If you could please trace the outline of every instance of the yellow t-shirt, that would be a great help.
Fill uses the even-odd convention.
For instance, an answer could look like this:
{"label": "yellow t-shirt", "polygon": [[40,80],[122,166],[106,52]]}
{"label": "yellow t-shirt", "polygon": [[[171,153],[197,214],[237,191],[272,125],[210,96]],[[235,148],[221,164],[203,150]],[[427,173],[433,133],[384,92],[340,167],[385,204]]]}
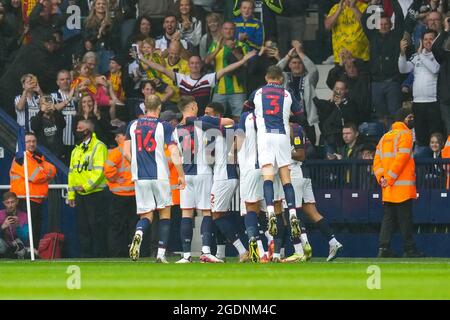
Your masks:
{"label": "yellow t-shirt", "polygon": [[[356,18],[352,10],[346,5],[342,12],[338,18],[335,25],[332,29],[332,37],[334,60],[335,64],[340,62],[339,53],[344,48],[351,52],[354,58],[358,58],[368,62],[369,58],[369,43],[360,22]],[[368,5],[361,2],[357,2],[356,6],[362,14],[365,11]],[[328,17],[332,15],[337,11],[339,4],[335,4],[329,12]]]}
{"label": "yellow t-shirt", "polygon": [[[175,65],[170,65],[168,58],[165,58],[165,68],[181,74],[189,74],[190,71],[188,65],[188,61],[184,59],[181,58]],[[166,75],[162,73],[162,80],[167,84],[174,90],[174,94],[170,100],[171,102],[178,103],[180,99],[180,91],[179,87],[177,87],[173,80]]]}

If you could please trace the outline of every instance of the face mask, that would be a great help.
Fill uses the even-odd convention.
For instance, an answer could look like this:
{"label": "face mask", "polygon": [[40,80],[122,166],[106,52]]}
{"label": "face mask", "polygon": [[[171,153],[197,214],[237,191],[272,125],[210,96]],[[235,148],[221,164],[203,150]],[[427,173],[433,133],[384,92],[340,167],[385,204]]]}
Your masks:
{"label": "face mask", "polygon": [[80,131],[82,132],[76,131],[75,134],[75,138],[79,141],[81,142],[82,141],[89,135],[89,133],[86,129],[86,131]]}
{"label": "face mask", "polygon": [[406,123],[406,124],[409,129],[413,129],[415,125],[415,124],[414,120],[411,120]]}

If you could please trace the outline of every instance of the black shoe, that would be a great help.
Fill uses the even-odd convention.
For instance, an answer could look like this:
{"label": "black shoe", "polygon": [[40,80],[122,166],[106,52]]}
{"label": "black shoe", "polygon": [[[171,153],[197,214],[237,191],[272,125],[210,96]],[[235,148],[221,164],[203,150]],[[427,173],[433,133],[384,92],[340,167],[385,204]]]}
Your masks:
{"label": "black shoe", "polygon": [[377,258],[395,258],[397,257],[395,253],[390,249],[384,248],[380,248],[378,252],[378,254]]}
{"label": "black shoe", "polygon": [[415,250],[411,251],[408,251],[404,252],[403,257],[406,258],[422,258],[427,256],[422,252]]}

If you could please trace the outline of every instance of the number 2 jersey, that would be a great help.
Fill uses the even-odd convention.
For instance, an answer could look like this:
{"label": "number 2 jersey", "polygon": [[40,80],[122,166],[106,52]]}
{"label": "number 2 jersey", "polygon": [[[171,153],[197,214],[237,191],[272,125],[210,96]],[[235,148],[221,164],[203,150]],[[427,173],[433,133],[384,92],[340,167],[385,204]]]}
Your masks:
{"label": "number 2 jersey", "polygon": [[152,117],[144,117],[131,122],[127,128],[126,139],[131,141],[131,151],[132,155],[131,168],[132,177],[133,181],[142,180],[165,180],[169,179],[169,174],[168,161],[165,155],[165,145],[175,144],[176,143],[173,139],[173,127],[168,123]]}

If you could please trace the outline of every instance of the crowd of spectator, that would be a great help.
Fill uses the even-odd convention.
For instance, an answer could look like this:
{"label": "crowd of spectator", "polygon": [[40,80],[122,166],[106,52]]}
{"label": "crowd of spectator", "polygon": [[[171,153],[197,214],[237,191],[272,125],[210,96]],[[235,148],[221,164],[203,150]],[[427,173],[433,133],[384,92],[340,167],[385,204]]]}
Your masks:
{"label": "crowd of spectator", "polygon": [[[212,101],[223,103],[226,109],[225,115],[238,119],[244,102],[253,91],[264,84],[264,75],[268,66],[276,64],[284,69],[285,85],[303,105],[302,124],[313,147],[308,155],[324,159],[363,157],[360,152],[347,152],[346,129],[355,133],[359,144],[372,148],[382,134],[388,130],[397,109],[412,104],[416,123],[415,130],[416,156],[431,156],[430,138],[450,134],[449,69],[448,0],[335,0],[314,2],[306,0],[253,1],[137,0],[0,0],[0,105],[25,129],[35,132],[40,142],[68,164],[71,150],[78,141],[74,135],[79,120],[88,119],[94,121],[97,137],[109,147],[115,146],[113,130],[142,115],[144,98],[155,93],[162,99],[164,110],[178,111],[176,105],[182,95],[194,96],[202,113],[206,104]],[[308,13],[313,8],[326,15],[319,18],[332,41],[330,60],[335,64],[325,80],[332,93],[328,99],[320,99],[315,95],[320,73],[315,64],[318,60],[304,40]]]}

